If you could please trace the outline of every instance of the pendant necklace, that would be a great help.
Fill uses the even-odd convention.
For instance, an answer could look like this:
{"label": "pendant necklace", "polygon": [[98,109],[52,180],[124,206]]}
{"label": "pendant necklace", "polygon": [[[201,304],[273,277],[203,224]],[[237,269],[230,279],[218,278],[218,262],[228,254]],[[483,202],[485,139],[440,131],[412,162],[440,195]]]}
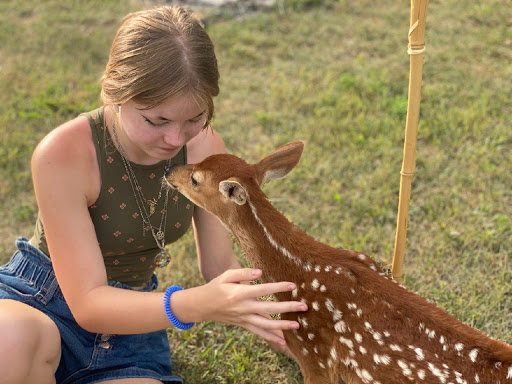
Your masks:
{"label": "pendant necklace", "polygon": [[[154,259],[155,266],[162,268],[168,265],[171,259],[170,251],[165,246],[165,230],[167,219],[167,210],[169,189],[166,188],[164,204],[161,220],[158,228],[151,225],[150,217],[155,211],[162,194],[165,183],[162,181],[165,176],[165,171],[170,167],[171,159],[167,160],[163,175],[161,181],[161,187],[157,197],[149,200],[144,197],[142,190],[138,182],[133,169],[125,154],[124,149],[121,145],[116,131],[115,118],[112,121],[112,128],[113,136],[118,148],[131,185],[135,200],[142,218],[142,231],[144,237],[147,230],[150,230],[153,237],[159,250]],[[149,214],[146,209],[145,202],[149,205]]]}

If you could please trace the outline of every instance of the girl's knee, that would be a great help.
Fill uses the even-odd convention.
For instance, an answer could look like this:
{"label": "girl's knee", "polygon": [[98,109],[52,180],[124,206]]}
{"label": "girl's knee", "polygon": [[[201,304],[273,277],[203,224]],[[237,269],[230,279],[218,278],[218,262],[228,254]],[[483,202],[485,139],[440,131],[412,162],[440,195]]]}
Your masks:
{"label": "girl's knee", "polygon": [[53,375],[60,361],[60,335],[56,324],[45,314],[25,304],[10,300],[0,300],[0,372],[7,372],[10,377],[6,382],[18,383],[19,377],[30,377],[36,372],[44,373]]}

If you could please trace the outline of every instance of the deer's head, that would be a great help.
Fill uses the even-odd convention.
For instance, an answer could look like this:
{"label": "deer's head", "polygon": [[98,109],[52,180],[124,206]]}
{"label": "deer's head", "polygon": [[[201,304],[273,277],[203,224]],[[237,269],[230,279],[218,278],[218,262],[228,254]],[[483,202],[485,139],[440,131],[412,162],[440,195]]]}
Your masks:
{"label": "deer's head", "polygon": [[201,162],[193,165],[175,166],[169,170],[166,179],[169,186],[177,190],[197,205],[218,216],[225,212],[245,204],[250,195],[252,189],[258,188],[267,181],[284,178],[298,163],[303,152],[304,142],[298,141],[283,145],[256,164],[249,164],[235,156],[227,154],[212,155]]}

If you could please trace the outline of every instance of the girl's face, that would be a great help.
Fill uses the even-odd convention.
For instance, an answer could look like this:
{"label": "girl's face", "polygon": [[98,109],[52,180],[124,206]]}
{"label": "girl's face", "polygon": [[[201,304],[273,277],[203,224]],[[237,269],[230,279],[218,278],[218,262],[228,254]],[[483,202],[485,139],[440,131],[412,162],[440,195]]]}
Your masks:
{"label": "girl's face", "polygon": [[128,159],[133,162],[140,164],[152,164],[174,157],[180,149],[200,132],[204,126],[207,114],[207,108],[196,102],[195,98],[188,95],[179,95],[168,100],[151,109],[145,109],[146,106],[139,104],[131,100],[121,105],[119,109],[118,120],[120,127],[118,131],[119,139]]}

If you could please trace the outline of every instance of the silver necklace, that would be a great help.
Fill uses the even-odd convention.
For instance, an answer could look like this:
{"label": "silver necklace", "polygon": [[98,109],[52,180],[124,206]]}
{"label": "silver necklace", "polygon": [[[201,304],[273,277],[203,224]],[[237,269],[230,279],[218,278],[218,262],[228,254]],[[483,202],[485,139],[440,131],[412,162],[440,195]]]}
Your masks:
{"label": "silver necklace", "polygon": [[[159,227],[155,227],[151,224],[150,217],[155,211],[157,205],[162,195],[162,191],[164,187],[163,177],[165,176],[165,170],[170,167],[171,159],[167,160],[165,169],[161,181],[161,187],[157,197],[150,200],[146,199],[143,194],[132,167],[122,147],[116,131],[115,119],[112,120],[112,128],[114,139],[116,143],[131,185],[135,200],[142,218],[142,232],[144,237],[149,228],[159,250],[154,259],[155,265],[162,268],[168,265],[171,259],[170,251],[165,248],[165,230],[167,219],[167,211],[169,188],[166,189],[164,205]],[[149,214],[144,203],[144,202],[149,203]]]}

